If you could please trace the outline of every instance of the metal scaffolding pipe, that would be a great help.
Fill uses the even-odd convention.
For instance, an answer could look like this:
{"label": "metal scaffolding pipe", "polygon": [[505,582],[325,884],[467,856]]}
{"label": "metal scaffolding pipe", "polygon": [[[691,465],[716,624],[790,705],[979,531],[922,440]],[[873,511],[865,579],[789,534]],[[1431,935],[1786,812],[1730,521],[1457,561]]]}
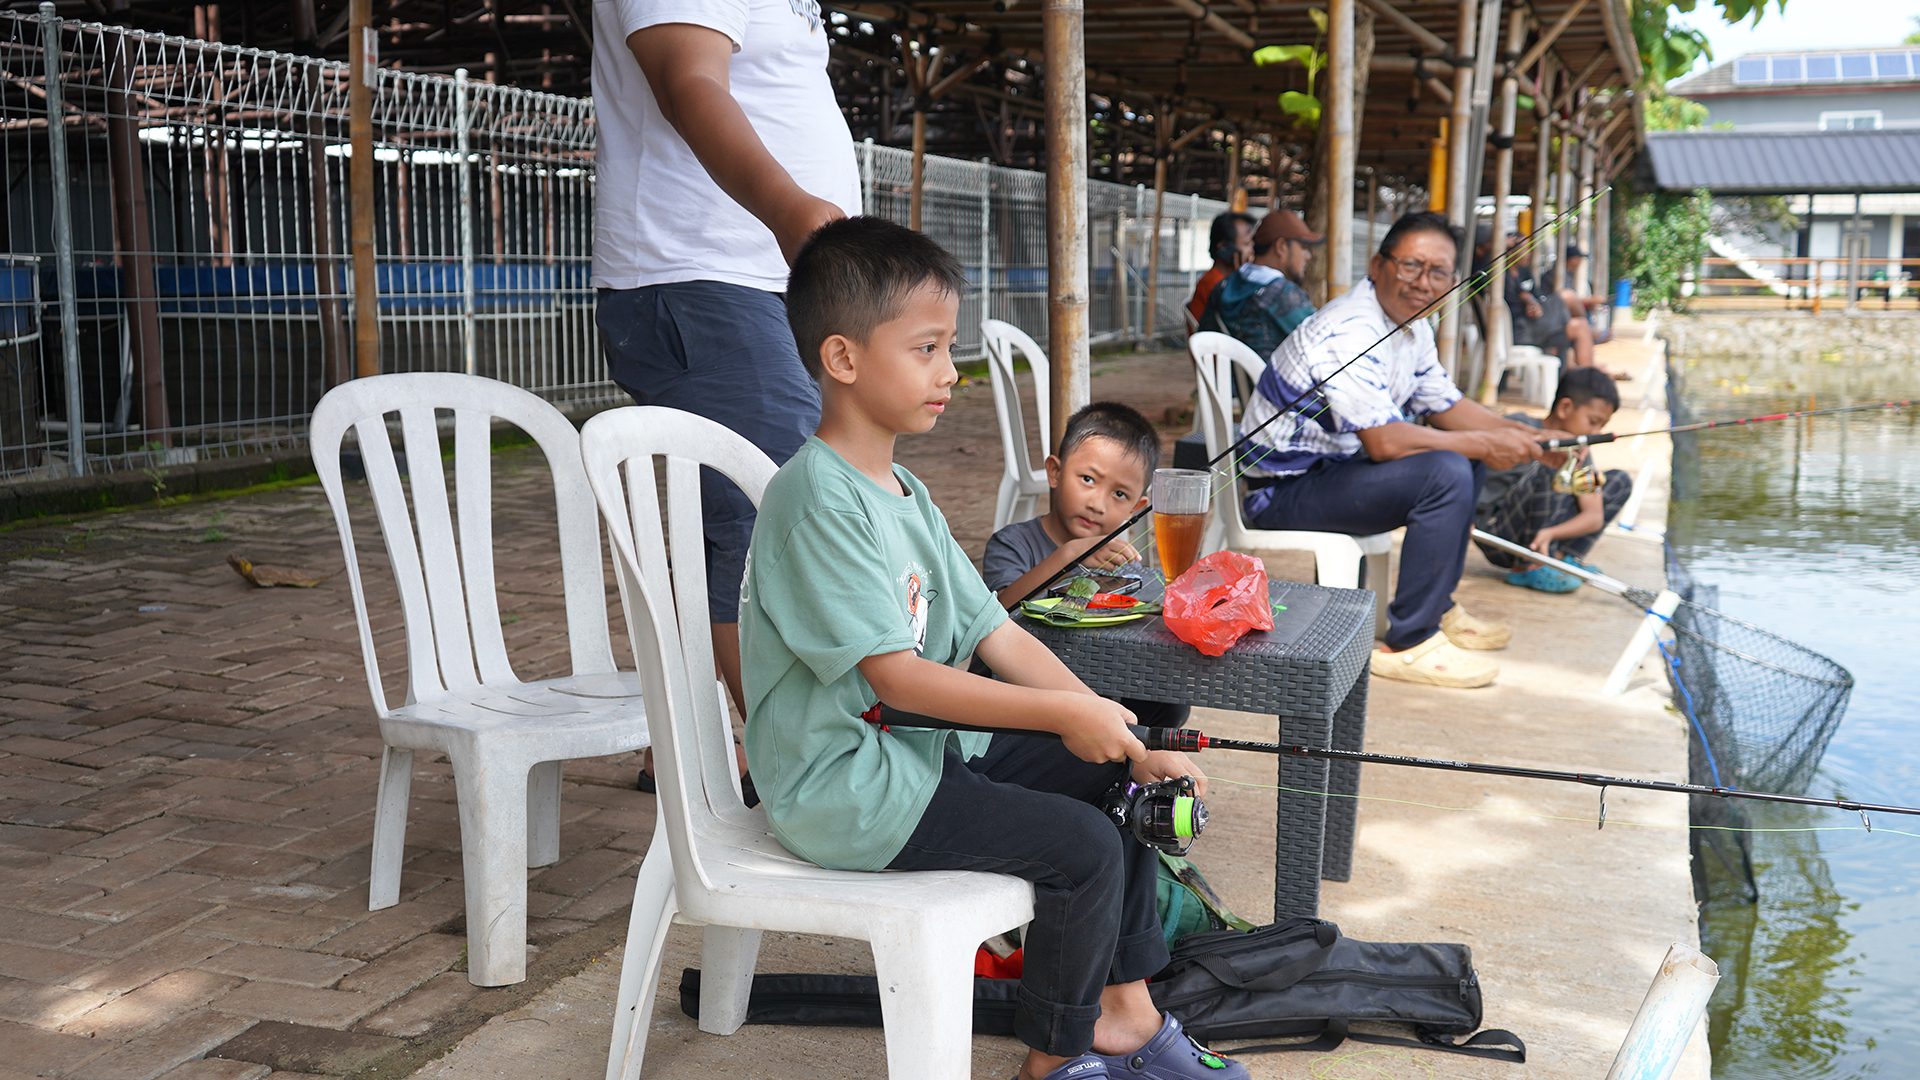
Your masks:
{"label": "metal scaffolding pipe", "polygon": [[1082,0],[1043,0],[1043,45],[1048,62],[1043,72],[1046,109],[1048,316],[1052,432],[1063,432],[1067,416],[1090,401],[1087,193],[1088,154]]}

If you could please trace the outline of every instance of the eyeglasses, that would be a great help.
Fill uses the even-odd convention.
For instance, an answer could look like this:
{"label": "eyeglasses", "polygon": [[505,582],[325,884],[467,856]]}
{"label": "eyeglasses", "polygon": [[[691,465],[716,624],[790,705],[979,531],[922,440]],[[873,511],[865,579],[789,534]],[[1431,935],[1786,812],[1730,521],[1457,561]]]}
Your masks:
{"label": "eyeglasses", "polygon": [[1415,258],[1389,258],[1385,260],[1394,267],[1396,279],[1402,283],[1411,284],[1420,281],[1423,276],[1430,285],[1437,288],[1449,287],[1458,280],[1458,274],[1452,266],[1430,266]]}

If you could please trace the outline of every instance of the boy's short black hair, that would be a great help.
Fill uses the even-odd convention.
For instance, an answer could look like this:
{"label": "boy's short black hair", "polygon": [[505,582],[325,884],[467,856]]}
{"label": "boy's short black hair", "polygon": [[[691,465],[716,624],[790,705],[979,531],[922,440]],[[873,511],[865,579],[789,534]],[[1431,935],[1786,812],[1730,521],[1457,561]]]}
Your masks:
{"label": "boy's short black hair", "polygon": [[1421,232],[1434,232],[1447,236],[1458,249],[1463,240],[1464,230],[1454,225],[1441,213],[1430,211],[1423,211],[1405,214],[1395,221],[1384,236],[1377,252],[1378,256],[1387,259],[1396,258],[1396,249],[1403,237]]}
{"label": "boy's short black hair", "polygon": [[1562,399],[1569,400],[1576,408],[1596,399],[1604,402],[1616,412],[1621,405],[1618,390],[1611,376],[1597,368],[1589,366],[1569,369],[1562,374],[1554,395],[1555,404]]}
{"label": "boy's short black hair", "polygon": [[1119,444],[1145,466],[1146,479],[1150,481],[1154,470],[1158,468],[1160,456],[1159,438],[1151,423],[1138,411],[1129,406],[1113,402],[1093,402],[1069,416],[1056,451],[1057,456],[1063,463],[1071,451],[1089,439],[1097,437],[1111,440]]}
{"label": "boy's short black hair", "polygon": [[966,293],[965,272],[951,254],[925,235],[882,218],[856,215],[821,226],[805,243],[792,264],[786,295],[787,316],[804,366],[813,379],[820,380],[820,347],[827,338],[836,334],[864,342],[875,327],[897,317],[909,292],[925,284],[957,296]]}

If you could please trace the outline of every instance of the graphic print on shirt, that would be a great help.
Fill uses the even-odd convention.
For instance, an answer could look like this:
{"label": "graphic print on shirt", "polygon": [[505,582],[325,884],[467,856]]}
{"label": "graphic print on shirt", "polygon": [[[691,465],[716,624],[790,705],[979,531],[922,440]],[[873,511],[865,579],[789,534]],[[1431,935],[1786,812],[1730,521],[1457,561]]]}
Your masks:
{"label": "graphic print on shirt", "polygon": [[805,18],[808,22],[810,34],[819,32],[822,24],[822,12],[819,0],[788,0],[790,8],[794,14]]}
{"label": "graphic print on shirt", "polygon": [[930,576],[926,569],[916,562],[909,562],[898,581],[904,593],[905,609],[914,641],[914,648],[917,655],[924,652],[930,606],[935,594],[929,584]]}

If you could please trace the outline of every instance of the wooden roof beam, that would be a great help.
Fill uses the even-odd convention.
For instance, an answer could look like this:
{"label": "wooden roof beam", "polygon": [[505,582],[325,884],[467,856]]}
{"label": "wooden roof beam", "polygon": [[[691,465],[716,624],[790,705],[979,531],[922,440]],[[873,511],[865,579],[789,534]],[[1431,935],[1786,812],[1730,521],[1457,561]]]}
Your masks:
{"label": "wooden roof beam", "polygon": [[1164,0],[1170,5],[1186,14],[1249,52],[1255,47],[1254,40],[1247,32],[1234,25],[1196,0]]}

